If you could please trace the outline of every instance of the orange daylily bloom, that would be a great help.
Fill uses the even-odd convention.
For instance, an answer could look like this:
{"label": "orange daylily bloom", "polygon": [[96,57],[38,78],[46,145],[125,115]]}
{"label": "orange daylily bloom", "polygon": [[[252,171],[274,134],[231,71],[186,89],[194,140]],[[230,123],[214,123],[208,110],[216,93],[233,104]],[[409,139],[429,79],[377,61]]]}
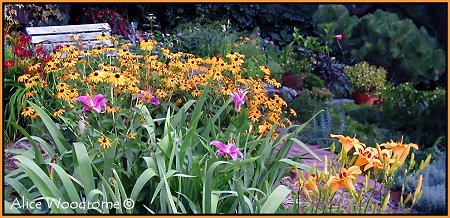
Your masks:
{"label": "orange daylily bloom", "polygon": [[356,179],[357,176],[362,173],[362,172],[358,166],[353,166],[347,169],[343,168],[342,168],[338,176],[331,176],[327,183],[327,186],[331,187],[331,194],[334,194],[338,189],[342,187],[348,190],[349,191],[355,192],[356,191],[353,183]]}
{"label": "orange daylily bloom", "polygon": [[312,176],[308,178],[304,183],[304,187],[312,191],[317,194],[318,192],[319,194],[319,191],[317,185],[317,178],[316,176]]}
{"label": "orange daylily bloom", "polygon": [[411,143],[409,144],[403,144],[403,142],[402,141],[398,142],[394,142],[392,141],[380,145],[380,147],[382,146],[392,151],[392,157],[394,158],[398,158],[398,160],[400,163],[404,163],[405,160],[409,153],[411,148],[418,150],[418,145],[416,144]]}
{"label": "orange daylily bloom", "polygon": [[363,149],[365,148],[365,145],[358,140],[359,139],[349,137],[347,136],[330,134],[330,137],[337,138],[339,139],[339,141],[342,145],[346,153],[348,153],[353,147],[356,150],[360,148]]}
{"label": "orange daylily bloom", "polygon": [[364,166],[364,171],[366,171],[371,168],[377,166],[379,169],[382,164],[379,158],[378,154],[377,149],[370,147],[368,147],[363,150],[364,149],[359,148],[352,154],[354,155],[358,155],[358,158],[354,165],[357,166]]}

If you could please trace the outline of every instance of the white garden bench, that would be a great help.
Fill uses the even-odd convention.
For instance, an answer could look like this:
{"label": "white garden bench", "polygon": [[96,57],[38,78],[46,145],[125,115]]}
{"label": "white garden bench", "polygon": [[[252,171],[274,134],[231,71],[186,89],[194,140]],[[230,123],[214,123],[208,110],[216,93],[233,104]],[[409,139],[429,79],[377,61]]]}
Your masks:
{"label": "white garden bench", "polygon": [[69,40],[71,36],[78,36],[83,42],[83,47],[93,47],[97,45],[105,44],[108,46],[112,46],[113,44],[110,40],[105,42],[99,40],[98,41],[96,37],[103,34],[106,35],[111,35],[111,26],[107,23],[100,23],[96,24],[71,25],[59,26],[32,27],[26,27],[26,33],[30,36],[32,45],[36,45],[41,44],[46,50],[50,48],[53,51],[56,46],[59,45],[71,44]]}

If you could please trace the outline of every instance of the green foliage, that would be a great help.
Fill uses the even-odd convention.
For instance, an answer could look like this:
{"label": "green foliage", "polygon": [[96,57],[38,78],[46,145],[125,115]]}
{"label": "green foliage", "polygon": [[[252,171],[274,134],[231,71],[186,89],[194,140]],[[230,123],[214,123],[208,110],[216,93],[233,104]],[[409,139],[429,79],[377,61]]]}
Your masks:
{"label": "green foliage", "polygon": [[171,34],[175,36],[175,42],[172,49],[175,51],[189,52],[195,55],[202,57],[211,57],[215,56],[219,54],[223,54],[227,53],[231,51],[233,47],[233,43],[237,41],[238,37],[230,28],[230,26],[220,26],[225,24],[221,24],[220,22],[208,23],[192,22],[190,23],[185,23],[181,24],[174,29],[173,34]]}
{"label": "green foliage", "polygon": [[367,62],[361,62],[351,66],[347,66],[345,69],[346,73],[349,77],[349,79],[352,84],[354,90],[359,92],[370,93],[377,93],[385,87],[387,72],[384,68],[369,65]]}
{"label": "green foliage", "polygon": [[429,35],[424,28],[418,28],[408,19],[401,20],[396,14],[379,10],[376,11],[359,19],[355,17],[350,17],[344,6],[338,5],[322,5],[318,10],[314,16],[314,20],[317,25],[317,30],[320,31],[324,25],[331,23],[333,30],[344,34],[345,39],[343,45],[346,50],[351,50],[351,54],[359,60],[365,60],[375,65],[385,67],[390,74],[388,78],[392,81],[402,82],[409,81],[415,83],[437,81],[441,75],[445,72],[445,51],[440,48],[435,38]]}
{"label": "green foliage", "polygon": [[[81,203],[82,199],[91,202],[122,202],[126,199],[134,200],[136,208],[128,208],[123,203],[111,210],[106,207],[89,209],[79,208],[74,210],[57,208],[54,204],[40,213],[65,213],[90,214],[107,213],[124,214],[165,213],[275,213],[285,198],[291,191],[278,183],[287,171],[288,164],[293,164],[285,159],[292,140],[311,120],[300,126],[293,126],[294,131],[288,135],[277,154],[273,156],[275,146],[281,142],[281,136],[272,141],[269,137],[261,137],[245,134],[242,128],[249,125],[241,122],[233,123],[226,127],[223,136],[204,134],[205,129],[198,126],[201,117],[212,121],[212,125],[207,127],[210,132],[215,132],[219,122],[218,117],[225,111],[219,110],[214,115],[206,115],[201,112],[207,97],[206,90],[196,104],[189,102],[175,112],[169,108],[162,125],[158,125],[158,119],[153,119],[146,106],[139,107],[146,121],[140,125],[146,132],[150,142],[145,150],[133,150],[130,144],[121,144],[114,138],[111,148],[104,150],[89,146],[89,142],[78,141],[71,144],[66,141],[52,119],[37,105],[30,103],[40,116],[51,135],[51,141],[57,145],[55,148],[47,147],[49,153],[57,155],[54,162],[51,156],[42,161],[34,158],[34,154],[40,154],[40,150],[26,151],[16,157],[19,161],[19,169],[7,173],[5,180],[7,184],[8,193],[17,193],[19,197],[32,201],[42,197],[46,200]],[[227,138],[233,138],[237,146],[243,149],[244,159],[240,161],[224,161],[221,156],[215,157],[213,148],[208,143],[213,140],[223,141]],[[23,209],[12,207],[10,212],[24,212]],[[300,164],[299,169],[309,170]],[[126,151],[122,150],[123,146],[129,147]],[[156,133],[158,129],[162,130],[161,134]],[[190,117],[190,123],[184,121]],[[10,201],[6,201],[7,205],[12,205]],[[30,189],[31,185],[37,188]]]}
{"label": "green foliage", "polygon": [[208,22],[213,22],[219,20],[229,20],[232,25],[237,27],[241,31],[250,31],[259,28],[263,38],[270,37],[278,45],[284,45],[289,43],[292,39],[292,26],[301,26],[306,32],[310,32],[313,28],[311,17],[318,5],[310,4],[181,4],[147,4],[138,6],[138,12],[132,16],[143,15],[136,18],[144,22],[144,18],[149,12],[158,18],[160,24],[163,29],[172,29],[180,23],[184,23],[191,22],[198,18]]}
{"label": "green foliage", "polygon": [[446,115],[446,90],[438,88],[432,91],[421,91],[414,88],[411,84],[407,83],[396,86],[389,85],[383,91],[381,96],[384,100],[383,105],[383,115],[384,119],[380,122],[384,127],[406,133],[412,141],[415,141],[416,143],[425,147],[430,147],[434,142],[438,138],[446,135],[446,123],[444,122]]}
{"label": "green foliage", "polygon": [[325,5],[319,5],[317,10],[314,14],[312,18],[315,25],[315,30],[318,32],[322,32],[327,25],[331,24],[329,31],[331,33],[338,34],[343,33],[345,38],[352,38],[352,29],[357,25],[359,21],[356,16],[350,16],[348,10],[343,5],[331,4]]}
{"label": "green foliage", "polygon": [[311,73],[307,73],[304,81],[305,87],[306,88],[311,90],[314,87],[321,88],[325,88],[325,82],[322,80],[316,75]]}

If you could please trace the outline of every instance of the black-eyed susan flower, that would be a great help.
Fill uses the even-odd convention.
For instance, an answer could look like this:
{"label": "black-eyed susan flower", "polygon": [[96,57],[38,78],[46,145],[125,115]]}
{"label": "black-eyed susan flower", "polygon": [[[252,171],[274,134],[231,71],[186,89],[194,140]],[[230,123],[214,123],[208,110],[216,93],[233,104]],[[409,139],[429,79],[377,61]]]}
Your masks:
{"label": "black-eyed susan flower", "polygon": [[37,91],[35,90],[27,92],[26,91],[25,95],[28,99],[29,98],[35,95],[36,93],[37,95]]}
{"label": "black-eyed susan flower", "polygon": [[131,139],[136,139],[137,135],[136,133],[131,132],[126,136]]}
{"label": "black-eyed susan flower", "polygon": [[127,79],[125,76],[118,72],[116,73],[112,73],[108,74],[107,79],[106,77],[106,82],[110,83],[111,84],[116,87],[118,86],[122,86],[126,85]]}
{"label": "black-eyed susan flower", "polygon": [[25,117],[29,117],[36,112],[32,107],[28,107],[23,109],[21,114]]}
{"label": "black-eyed susan flower", "polygon": [[100,70],[97,70],[93,72],[87,77],[87,81],[94,83],[98,83],[104,81],[106,74],[104,71]]}
{"label": "black-eyed susan flower", "polygon": [[108,138],[103,136],[99,138],[98,137],[98,142],[99,142],[101,147],[104,149],[110,148],[111,146],[111,140]]}
{"label": "black-eyed susan flower", "polygon": [[145,40],[140,41],[140,49],[145,51],[149,51],[154,50],[156,43],[156,41],[152,40],[145,39]]}
{"label": "black-eyed susan flower", "polygon": [[67,111],[64,109],[59,109],[53,113],[53,116],[58,117],[65,113]]}
{"label": "black-eyed susan flower", "polygon": [[197,90],[193,90],[191,94],[192,94],[193,97],[198,97],[202,94],[201,91]]}
{"label": "black-eyed susan flower", "polygon": [[34,113],[30,115],[31,120],[32,119],[34,119],[40,116],[39,115],[36,111]]}
{"label": "black-eyed susan flower", "polygon": [[30,77],[30,75],[28,74],[24,74],[20,76],[19,76],[17,80],[19,81],[17,82],[23,82],[27,81]]}
{"label": "black-eyed susan flower", "polygon": [[290,114],[291,114],[295,117],[297,117],[297,114],[295,110],[291,108],[290,110]]}
{"label": "black-eyed susan flower", "polygon": [[263,72],[265,75],[270,76],[271,73],[269,68],[266,66],[260,66],[259,68],[261,72]]}

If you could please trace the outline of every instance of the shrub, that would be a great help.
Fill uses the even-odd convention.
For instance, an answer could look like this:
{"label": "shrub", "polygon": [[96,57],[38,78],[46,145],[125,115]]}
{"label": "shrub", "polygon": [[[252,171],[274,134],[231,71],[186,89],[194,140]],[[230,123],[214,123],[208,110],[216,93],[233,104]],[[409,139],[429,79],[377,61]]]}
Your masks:
{"label": "shrub", "polygon": [[89,6],[89,7],[83,9],[80,15],[76,18],[76,22],[84,24],[101,23],[106,23],[110,24],[112,33],[128,38],[130,33],[129,30],[129,24],[127,20],[120,14],[114,10],[107,8],[93,7]]}
{"label": "shrub", "polygon": [[409,81],[414,83],[436,81],[445,71],[446,66],[445,61],[445,52],[439,46],[436,40],[428,34],[424,28],[418,28],[408,19],[400,19],[396,14],[379,10],[376,11],[359,19],[355,17],[350,17],[344,6],[340,5],[322,5],[318,10],[314,16],[314,20],[317,25],[316,29],[320,31],[323,25],[332,23],[333,29],[342,31],[346,39],[343,46],[347,50],[351,50],[351,54],[359,60],[364,60],[375,65],[384,67],[389,71],[389,81],[404,82]]}
{"label": "shrub", "polygon": [[[274,41],[278,45],[284,45],[289,43],[292,38],[290,34],[292,31],[292,26],[301,26],[307,32],[311,32],[313,28],[311,21],[311,17],[318,5],[313,4],[181,4],[140,4],[135,14],[130,15],[130,16],[147,15],[147,13],[152,13],[159,19],[159,23],[163,29],[171,29],[175,27],[180,23],[186,23],[191,22],[199,18],[206,22],[213,22],[219,20],[227,20],[240,31],[252,31],[259,28],[263,38],[269,38]],[[137,18],[141,24],[146,20],[142,16]]]}
{"label": "shrub", "polygon": [[430,147],[439,137],[446,135],[446,123],[444,122],[446,115],[446,91],[442,89],[438,88],[432,91],[421,91],[414,88],[411,84],[407,83],[396,86],[389,85],[382,91],[381,98],[384,99],[383,106],[383,117],[381,117],[380,123],[382,127],[397,131],[403,132],[408,135],[410,139],[426,147]]}
{"label": "shrub", "polygon": [[384,88],[386,81],[387,72],[383,67],[377,68],[379,67],[369,65],[367,62],[361,62],[351,66],[347,66],[345,69],[346,73],[348,76],[354,90],[360,92],[369,93],[373,94],[377,93]]}
{"label": "shrub", "polygon": [[70,17],[69,16],[70,7],[69,4],[6,4],[5,13],[7,20],[6,26],[16,28],[20,26],[42,26],[63,25],[67,25]]}
{"label": "shrub", "polygon": [[173,50],[176,51],[190,52],[195,55],[202,57],[210,57],[230,52],[233,47],[233,43],[238,42],[238,36],[230,29],[231,27],[226,25],[226,23],[217,22],[206,24],[207,23],[192,22],[181,24],[175,28],[172,34],[175,38],[176,42],[174,44]]}

